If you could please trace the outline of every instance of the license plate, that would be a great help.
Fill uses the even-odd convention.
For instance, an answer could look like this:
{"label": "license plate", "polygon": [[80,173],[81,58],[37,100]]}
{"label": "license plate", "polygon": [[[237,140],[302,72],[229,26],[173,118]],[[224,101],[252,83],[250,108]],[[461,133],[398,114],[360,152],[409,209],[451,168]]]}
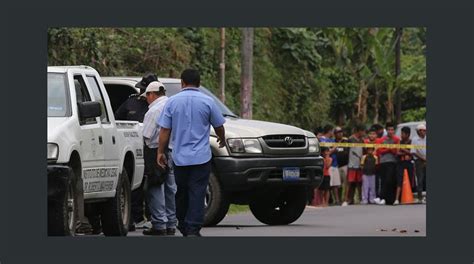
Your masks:
{"label": "license plate", "polygon": [[287,168],[283,168],[283,181],[294,181],[299,179],[300,175],[300,169],[296,167],[285,167]]}

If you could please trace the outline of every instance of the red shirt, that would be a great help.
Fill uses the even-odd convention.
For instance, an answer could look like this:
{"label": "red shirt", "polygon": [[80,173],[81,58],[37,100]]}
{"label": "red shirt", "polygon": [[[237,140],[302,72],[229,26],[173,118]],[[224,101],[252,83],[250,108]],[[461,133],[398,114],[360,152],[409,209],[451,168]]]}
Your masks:
{"label": "red shirt", "polygon": [[323,174],[325,177],[329,177],[330,176],[329,172],[329,168],[330,168],[332,163],[332,159],[331,157],[327,157],[325,158],[324,159],[324,165]]}
{"label": "red shirt", "polygon": [[[392,154],[396,156],[397,154],[397,149],[393,148],[377,148],[376,152],[378,156],[391,152]],[[388,136],[384,136],[384,137],[376,139],[375,143],[378,144],[387,144],[386,140],[387,141],[390,140],[390,138]],[[391,138],[392,142],[393,140],[393,144],[398,144],[400,143],[400,139],[396,136],[395,135]]]}

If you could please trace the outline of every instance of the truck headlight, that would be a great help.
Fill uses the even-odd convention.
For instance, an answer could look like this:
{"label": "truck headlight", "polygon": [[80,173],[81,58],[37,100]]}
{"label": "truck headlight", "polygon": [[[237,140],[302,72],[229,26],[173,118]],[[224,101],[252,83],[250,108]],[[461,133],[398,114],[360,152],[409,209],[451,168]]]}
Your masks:
{"label": "truck headlight", "polygon": [[228,139],[227,141],[230,151],[234,153],[246,153],[255,154],[262,153],[262,149],[258,139]]}
{"label": "truck headlight", "polygon": [[309,152],[310,153],[319,153],[320,149],[319,148],[319,143],[317,138],[308,138]]}
{"label": "truck headlight", "polygon": [[256,139],[243,139],[244,146],[245,150],[245,152],[250,153],[262,153],[262,149],[260,144],[258,140]]}
{"label": "truck headlight", "polygon": [[47,146],[47,159],[50,160],[56,160],[58,159],[59,151],[58,145],[53,143],[48,143]]}
{"label": "truck headlight", "polygon": [[234,153],[244,153],[245,151],[244,146],[242,140],[243,139],[227,139],[227,141],[230,151]]}

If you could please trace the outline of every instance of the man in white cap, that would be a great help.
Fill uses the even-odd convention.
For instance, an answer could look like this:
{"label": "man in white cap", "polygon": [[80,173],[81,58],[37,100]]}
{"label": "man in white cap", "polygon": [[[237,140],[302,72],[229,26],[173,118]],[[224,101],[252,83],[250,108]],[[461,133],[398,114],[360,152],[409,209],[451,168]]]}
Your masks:
{"label": "man in white cap", "polygon": [[[424,148],[416,149],[412,149],[412,153],[414,157],[415,161],[415,169],[417,182],[418,202],[425,202],[426,200],[422,198],[423,184],[425,180],[426,176],[426,147]],[[426,126],[423,124],[419,124],[417,128],[418,137],[415,137],[412,141],[412,145],[419,145],[426,146]]]}
{"label": "man in white cap", "polygon": [[153,81],[147,87],[145,91],[141,96],[146,97],[150,109],[146,112],[143,123],[143,135],[146,146],[145,151],[145,172],[148,178],[148,202],[151,215],[152,228],[143,231],[143,235],[153,235],[157,236],[174,235],[177,223],[175,203],[176,185],[172,165],[166,170],[161,170],[156,162],[159,143],[158,140],[160,128],[157,123],[159,117],[163,110],[168,98],[165,94],[166,92],[164,85],[158,81]]}

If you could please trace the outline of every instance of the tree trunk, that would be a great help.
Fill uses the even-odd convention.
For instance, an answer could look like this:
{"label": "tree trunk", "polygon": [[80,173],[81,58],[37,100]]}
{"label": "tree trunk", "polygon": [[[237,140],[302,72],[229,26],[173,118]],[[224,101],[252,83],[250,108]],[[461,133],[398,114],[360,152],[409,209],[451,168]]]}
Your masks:
{"label": "tree trunk", "polygon": [[220,45],[221,50],[220,55],[220,65],[219,63],[220,74],[219,79],[220,77],[220,99],[224,104],[225,102],[225,28],[220,28],[220,37],[221,47]]}
{"label": "tree trunk", "polygon": [[337,125],[339,126],[343,126],[345,122],[345,113],[343,109],[339,108],[337,111]]}
{"label": "tree trunk", "polygon": [[363,80],[362,79],[359,83],[359,90],[357,106],[357,118],[359,122],[365,123],[367,119],[367,109],[368,87],[367,83]]}
{"label": "tree trunk", "polygon": [[388,89],[387,92],[387,99],[386,103],[387,113],[386,122],[393,122],[394,120],[394,107],[393,98],[392,89]]}
{"label": "tree trunk", "polygon": [[242,118],[247,119],[252,119],[252,97],[253,75],[253,56],[254,28],[242,28],[242,43],[241,54],[242,52],[241,61],[242,59],[241,66],[241,114]]}
{"label": "tree trunk", "polygon": [[396,99],[395,97],[396,105],[396,110],[395,108],[396,114],[396,121],[397,123],[401,123],[401,113],[402,109],[401,104],[401,90],[399,86],[398,88],[398,77],[400,73],[401,69],[400,68],[400,56],[401,58],[400,49],[400,45],[402,34],[402,28],[396,28],[396,32],[397,40],[395,48],[395,79]]}
{"label": "tree trunk", "polygon": [[379,123],[379,108],[380,96],[380,92],[377,86],[376,82],[374,82],[375,97],[374,100],[374,116],[373,123],[375,124]]}

